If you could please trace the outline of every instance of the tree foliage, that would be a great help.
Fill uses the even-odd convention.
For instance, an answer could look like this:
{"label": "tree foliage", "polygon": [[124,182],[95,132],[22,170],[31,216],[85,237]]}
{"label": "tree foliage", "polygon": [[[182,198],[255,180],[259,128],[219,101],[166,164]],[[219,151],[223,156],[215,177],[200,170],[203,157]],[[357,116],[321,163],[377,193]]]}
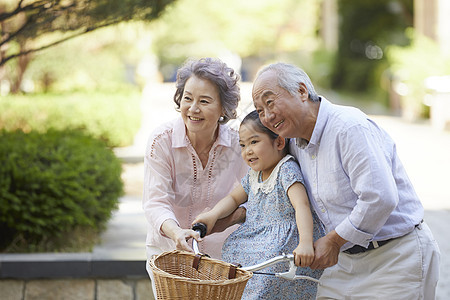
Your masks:
{"label": "tree foliage", "polygon": [[339,28],[339,43],[332,83],[334,88],[342,88],[357,91],[365,91],[373,85],[374,78],[379,78],[378,69],[387,63],[385,54],[387,46],[394,45],[406,45],[410,42],[405,33],[405,29],[413,24],[413,0],[368,0],[362,1],[342,0],[338,0],[339,14],[340,19]]}
{"label": "tree foliage", "polygon": [[[158,17],[167,5],[175,0],[52,0],[5,0],[0,5],[0,31],[1,35],[0,46],[0,67],[12,59],[18,57],[53,46],[69,39],[92,31],[96,29],[131,20],[152,20]],[[39,37],[54,32],[65,32],[65,35],[56,37],[54,40],[42,42]]]}
{"label": "tree foliage", "polygon": [[226,1],[218,0],[178,0],[175,4],[169,7],[163,16],[150,25],[154,33],[153,40],[153,48],[160,61],[163,72],[166,66],[172,68],[169,73],[173,73],[174,69],[188,57],[210,56],[214,55],[222,58],[231,52],[245,59],[251,57],[263,61],[274,59],[282,53],[293,52],[310,51],[317,47],[318,9],[320,0],[299,1],[295,0],[245,0],[230,0]]}

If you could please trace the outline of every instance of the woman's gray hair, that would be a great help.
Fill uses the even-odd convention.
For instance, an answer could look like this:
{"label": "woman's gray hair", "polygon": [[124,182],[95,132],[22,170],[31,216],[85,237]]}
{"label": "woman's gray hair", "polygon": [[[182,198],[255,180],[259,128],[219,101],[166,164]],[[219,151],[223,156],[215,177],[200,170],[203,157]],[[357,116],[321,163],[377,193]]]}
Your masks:
{"label": "woman's gray hair", "polygon": [[268,71],[274,71],[276,74],[278,79],[278,83],[280,87],[288,91],[293,96],[298,94],[299,84],[302,83],[307,87],[310,99],[315,102],[319,101],[321,99],[316,92],[314,87],[308,75],[300,68],[294,65],[279,62],[263,67],[257,74],[256,79],[262,74]]}
{"label": "woman's gray hair", "polygon": [[224,115],[219,121],[220,124],[225,124],[231,119],[235,119],[237,115],[236,109],[237,109],[240,99],[240,89],[238,83],[240,76],[235,71],[220,60],[215,58],[202,58],[198,60],[194,60],[190,59],[178,70],[176,80],[176,91],[173,99],[179,110],[186,82],[192,76],[207,80],[214,84],[218,87],[220,99]]}

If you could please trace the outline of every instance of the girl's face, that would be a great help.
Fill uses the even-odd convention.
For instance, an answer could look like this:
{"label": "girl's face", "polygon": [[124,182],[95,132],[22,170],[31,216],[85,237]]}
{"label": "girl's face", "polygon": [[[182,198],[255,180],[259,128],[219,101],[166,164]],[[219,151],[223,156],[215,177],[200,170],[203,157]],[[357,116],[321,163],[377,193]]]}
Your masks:
{"label": "girl's face", "polygon": [[218,87],[214,84],[207,80],[192,76],[186,82],[182,98],[180,102],[180,109],[182,117],[187,129],[188,133],[202,134],[211,132],[215,132],[218,125],[218,121],[222,114],[222,107],[220,99]]}
{"label": "girl's face", "polygon": [[241,150],[241,154],[245,162],[255,171],[262,171],[263,175],[263,179],[265,179],[269,176],[276,165],[281,159],[283,155],[283,149],[285,145],[285,140],[279,136],[277,139],[273,140],[265,133],[255,130],[255,125],[250,121],[240,126],[239,134]]}

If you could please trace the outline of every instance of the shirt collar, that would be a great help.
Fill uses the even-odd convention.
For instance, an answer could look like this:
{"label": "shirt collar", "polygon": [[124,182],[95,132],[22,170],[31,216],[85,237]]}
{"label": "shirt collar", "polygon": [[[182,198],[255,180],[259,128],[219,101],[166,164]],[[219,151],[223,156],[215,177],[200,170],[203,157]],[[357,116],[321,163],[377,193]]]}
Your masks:
{"label": "shirt collar", "polygon": [[313,146],[314,145],[319,145],[326,124],[329,116],[330,109],[332,104],[328,100],[323,97],[320,97],[320,104],[317,118],[315,126],[309,142],[304,139],[300,138],[295,139],[297,147],[304,149],[309,145]]}
{"label": "shirt collar", "polygon": [[[186,132],[186,128],[183,120],[181,116],[175,120],[173,128],[172,143],[172,147],[175,148],[188,147],[189,141]],[[214,145],[221,145],[225,147],[231,147],[230,129],[232,130],[229,126],[223,125],[219,125],[219,130],[218,137]]]}

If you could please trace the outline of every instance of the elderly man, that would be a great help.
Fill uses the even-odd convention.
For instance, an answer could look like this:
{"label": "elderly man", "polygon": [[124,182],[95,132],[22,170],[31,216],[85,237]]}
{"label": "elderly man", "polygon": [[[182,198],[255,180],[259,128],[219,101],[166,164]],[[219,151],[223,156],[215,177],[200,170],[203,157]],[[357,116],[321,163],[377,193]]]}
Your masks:
{"label": "elderly man", "polygon": [[333,104],[325,98],[318,96],[307,74],[296,66],[277,62],[260,70],[254,83],[252,92],[254,104],[263,124],[275,133],[291,139],[290,151],[297,159],[302,169],[311,203],[326,228],[327,235],[315,242],[315,259],[311,268],[325,268],[317,294],[317,299],[434,299],[439,273],[439,249],[428,227],[423,221],[424,209],[397,154],[395,144],[388,134],[358,109]]}

